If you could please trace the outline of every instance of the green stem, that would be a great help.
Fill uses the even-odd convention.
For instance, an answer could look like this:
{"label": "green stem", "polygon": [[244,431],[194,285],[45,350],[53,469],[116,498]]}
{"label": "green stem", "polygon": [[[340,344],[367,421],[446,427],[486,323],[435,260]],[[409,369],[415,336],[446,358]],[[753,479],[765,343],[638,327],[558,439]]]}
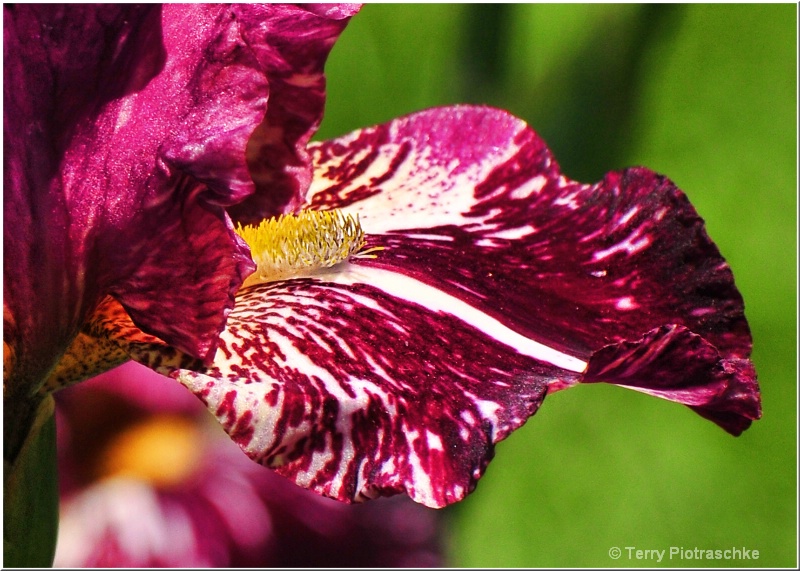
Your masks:
{"label": "green stem", "polygon": [[55,550],[58,522],[58,500],[54,403],[52,397],[48,396],[39,404],[34,422],[18,454],[13,459],[4,462],[4,567],[48,567],[52,565]]}

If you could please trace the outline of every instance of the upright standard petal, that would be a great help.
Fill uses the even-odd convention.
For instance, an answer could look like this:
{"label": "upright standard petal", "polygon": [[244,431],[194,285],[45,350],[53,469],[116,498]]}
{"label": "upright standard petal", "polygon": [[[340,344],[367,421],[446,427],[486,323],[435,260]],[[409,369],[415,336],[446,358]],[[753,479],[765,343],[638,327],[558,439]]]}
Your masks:
{"label": "upright standard petal", "polygon": [[609,174],[599,184],[587,185],[566,180],[543,142],[521,120],[491,108],[462,106],[427,111],[311,147],[316,176],[306,201],[309,209],[341,208],[345,213],[359,216],[373,253],[310,276],[246,287],[239,294],[212,367],[206,367],[158,344],[137,342],[136,336],[117,335],[134,357],[181,381],[208,405],[234,440],[255,460],[318,492],[347,501],[405,492],[426,505],[439,507],[460,499],[473,489],[493,454],[494,445],[534,414],[546,394],[582,382],[612,382],[686,404],[736,434],[760,415],[759,395],[749,354],[750,339],[741,301],[728,268],[684,194],[663,177],[640,168]]}
{"label": "upright standard petal", "polygon": [[322,119],[325,99],[325,81],[323,67],[330,50],[349,19],[360,8],[359,4],[309,4],[300,6],[246,5],[235,8],[240,19],[250,21],[253,25],[242,36],[269,78],[269,103],[266,116],[254,133],[247,148],[247,163],[257,191],[245,201],[230,208],[229,212],[234,219],[243,223],[251,223],[269,216],[298,209],[303,204],[303,197],[312,177],[312,170],[306,146]]}
{"label": "upright standard petal", "polygon": [[[353,9],[347,6],[318,15],[304,8],[269,5],[176,5],[139,7],[131,5],[19,5],[4,7],[4,278],[6,333],[18,378],[25,378],[25,392],[34,392],[104,294],[111,294],[121,301],[139,326],[200,359],[211,356],[238,287],[253,267],[244,244],[236,237],[225,209],[246,201],[252,216],[267,216],[295,206],[311,174],[304,146],[321,118],[324,97],[323,62]],[[260,160],[256,183],[248,169],[266,148],[272,154],[268,164]]]}

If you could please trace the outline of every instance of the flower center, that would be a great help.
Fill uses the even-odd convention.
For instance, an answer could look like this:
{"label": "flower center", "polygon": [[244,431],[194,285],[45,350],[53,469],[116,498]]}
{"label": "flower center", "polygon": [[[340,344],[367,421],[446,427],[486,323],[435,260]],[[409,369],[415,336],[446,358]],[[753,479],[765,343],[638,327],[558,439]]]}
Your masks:
{"label": "flower center", "polygon": [[99,478],[122,476],[134,478],[160,486],[173,486],[185,481],[197,468],[201,455],[201,447],[197,445],[202,439],[197,427],[189,420],[175,415],[158,415],[132,425],[115,438],[108,448],[104,451],[98,465],[98,474]]}
{"label": "flower center", "polygon": [[262,221],[259,225],[239,226],[235,230],[246,242],[250,248],[252,257],[257,266],[256,271],[244,281],[243,286],[311,275],[318,270],[332,267],[353,257],[375,257],[370,253],[384,248],[380,247],[363,250],[365,243],[365,235],[358,218],[335,209],[327,211],[303,211],[296,215],[288,214]]}

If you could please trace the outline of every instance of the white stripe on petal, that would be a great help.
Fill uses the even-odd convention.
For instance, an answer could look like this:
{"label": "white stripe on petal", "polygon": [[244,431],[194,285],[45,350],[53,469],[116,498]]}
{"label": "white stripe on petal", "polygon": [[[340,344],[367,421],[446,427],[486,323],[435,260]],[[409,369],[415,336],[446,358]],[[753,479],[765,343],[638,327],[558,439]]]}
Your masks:
{"label": "white stripe on petal", "polygon": [[406,275],[378,268],[352,264],[346,264],[324,274],[323,281],[341,284],[365,283],[377,288],[396,298],[415,303],[433,311],[447,312],[496,340],[516,349],[519,353],[573,372],[583,372],[587,366],[586,362],[528,338],[514,331],[499,321],[460,299],[434,287]]}

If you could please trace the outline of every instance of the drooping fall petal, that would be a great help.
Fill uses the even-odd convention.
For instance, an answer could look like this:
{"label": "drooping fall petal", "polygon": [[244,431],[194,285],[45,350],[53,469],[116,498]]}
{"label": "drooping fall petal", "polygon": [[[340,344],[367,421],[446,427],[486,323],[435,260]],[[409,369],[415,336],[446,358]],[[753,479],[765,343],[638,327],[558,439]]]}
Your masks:
{"label": "drooping fall petal", "polygon": [[[373,236],[372,244],[387,248],[374,260],[356,260],[358,264],[400,273],[460,298],[523,335],[590,364],[584,383],[599,381],[660,389],[659,396],[687,404],[737,434],[759,415],[755,373],[748,359],[752,345],[740,295],[734,284],[732,273],[705,231],[703,222],[682,192],[667,179],[641,167],[609,174],[597,185],[580,184],[565,178],[543,142],[521,121],[501,111],[474,107],[456,107],[420,113],[385,126],[360,131],[346,138],[317,145],[314,150],[318,176],[308,201],[315,208],[338,208],[360,215],[365,231]],[[638,383],[624,380],[632,373],[615,375],[601,365],[621,344],[637,342],[640,351],[661,351],[664,339],[658,332],[667,325],[671,330],[670,338],[684,345],[641,374]],[[728,390],[741,394],[738,419],[733,426],[719,397]],[[691,360],[702,373],[688,373],[678,362]],[[563,387],[554,381],[549,391]],[[701,342],[707,350],[693,350]]]}
{"label": "drooping fall petal", "polygon": [[683,193],[665,178],[640,168],[610,174],[593,186],[565,179],[543,142],[522,121],[495,109],[462,106],[427,111],[311,147],[316,176],[306,201],[311,209],[339,208],[359,216],[371,247],[383,247],[373,258],[357,258],[312,277],[249,287],[240,291],[212,367],[206,368],[156,343],[127,342],[133,357],[181,381],[208,405],[234,440],[255,460],[318,492],[347,501],[402,492],[431,507],[459,500],[472,490],[493,455],[493,446],[535,413],[545,394],[583,382],[612,382],[686,404],[736,434],[760,415],[758,390],[749,356],[751,342],[741,300],[730,271]]}

